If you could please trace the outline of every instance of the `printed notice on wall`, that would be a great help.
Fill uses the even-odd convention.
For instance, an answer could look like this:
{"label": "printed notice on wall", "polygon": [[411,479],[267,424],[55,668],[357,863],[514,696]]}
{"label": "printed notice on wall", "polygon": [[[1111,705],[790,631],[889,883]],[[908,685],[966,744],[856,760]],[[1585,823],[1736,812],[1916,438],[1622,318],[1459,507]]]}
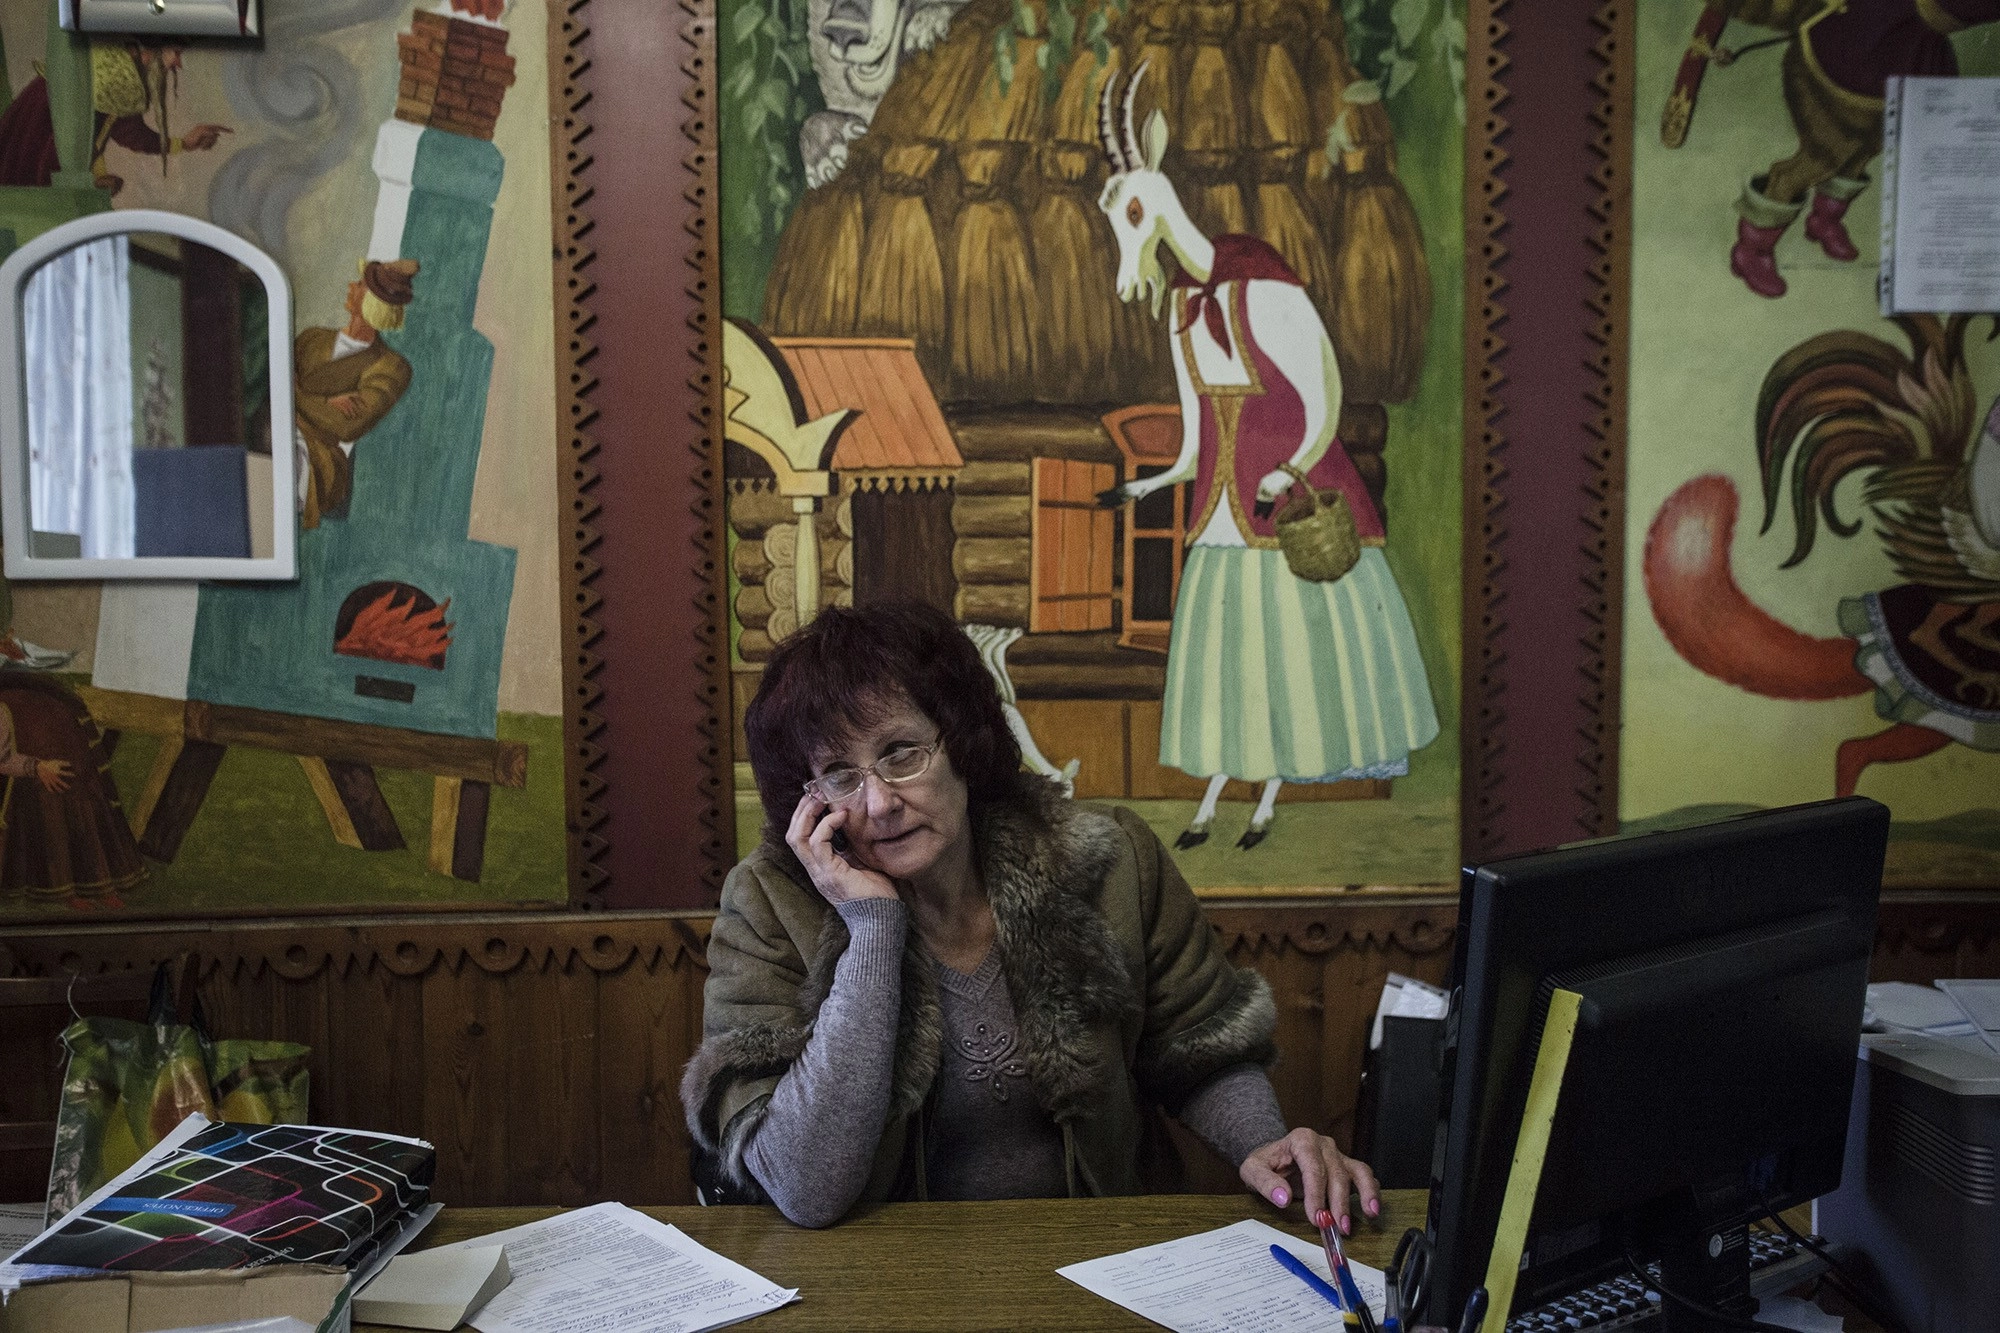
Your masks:
{"label": "printed notice on wall", "polygon": [[2000,78],[1907,77],[1888,80],[1885,105],[1882,256],[1880,292],[1882,314],[2000,311]]}

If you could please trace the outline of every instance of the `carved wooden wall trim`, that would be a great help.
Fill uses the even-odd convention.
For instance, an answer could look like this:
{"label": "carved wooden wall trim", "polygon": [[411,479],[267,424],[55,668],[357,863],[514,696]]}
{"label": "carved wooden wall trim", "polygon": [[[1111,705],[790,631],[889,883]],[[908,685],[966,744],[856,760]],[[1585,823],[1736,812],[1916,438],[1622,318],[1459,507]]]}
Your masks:
{"label": "carved wooden wall trim", "polygon": [[[202,981],[272,973],[291,982],[377,970],[406,979],[472,968],[496,978],[555,967],[611,975],[629,968],[706,971],[704,955],[713,913],[690,911],[646,914],[606,913],[577,916],[444,916],[186,925],[14,928],[0,934],[0,976],[148,969],[167,959],[191,953],[200,963]],[[1456,898],[1444,895],[1362,903],[1311,900],[1282,904],[1204,904],[1204,910],[1227,952],[1243,964],[1291,954],[1321,959],[1336,950],[1387,951],[1434,959],[1450,949],[1455,939]],[[1966,949],[1992,951],[2000,941],[2000,894],[1891,892],[1883,897],[1877,935],[1877,956],[1917,953],[1936,959]]]}
{"label": "carved wooden wall trim", "polygon": [[1584,647],[1579,799],[1595,816],[1594,833],[1609,834],[1619,829],[1619,775],[1624,597],[1626,410],[1630,291],[1631,179],[1635,68],[1634,16],[1638,0],[1604,0],[1593,19],[1603,33],[1593,52],[1601,65],[1593,82],[1600,99],[1592,119],[1598,130],[1591,147],[1599,162],[1592,177],[1599,195],[1590,212],[1597,225],[1589,241],[1597,255],[1590,271],[1596,289],[1589,304],[1596,317],[1588,333],[1598,352],[1586,365],[1596,383],[1587,396],[1595,412],[1587,427],[1596,442],[1586,489],[1589,505],[1582,518],[1590,533],[1583,547],[1584,613],[1589,622]]}
{"label": "carved wooden wall trim", "polygon": [[591,121],[595,374],[599,547],[601,698],[606,855],[602,903],[608,909],[711,907],[733,853],[732,769],[719,725],[727,715],[721,634],[720,471],[709,456],[715,386],[707,377],[714,282],[712,5],[651,0],[593,0],[584,87]]}
{"label": "carved wooden wall trim", "polygon": [[438,970],[456,973],[470,966],[494,977],[549,967],[582,967],[599,974],[618,973],[636,960],[644,969],[702,967],[711,913],[623,914],[526,918],[510,916],[472,917],[460,915],[335,923],[268,922],[217,929],[208,927],[84,930],[71,927],[16,931],[0,937],[0,948],[15,955],[15,970],[31,974],[148,969],[169,958],[191,953],[200,963],[202,981],[271,972],[290,981],[306,981],[329,972],[338,978],[377,969],[398,977],[419,978]]}
{"label": "carved wooden wall trim", "polygon": [[1485,858],[1599,834],[1616,764],[1615,731],[1605,725],[1605,707],[1616,707],[1616,650],[1614,548],[1606,544],[1606,507],[1617,499],[1607,484],[1606,401],[1598,368],[1607,353],[1600,326],[1580,317],[1604,291],[1603,250],[1607,188],[1620,185],[1599,170],[1615,117],[1606,98],[1625,95],[1619,80],[1605,80],[1604,0],[1562,0],[1558,3],[1510,4],[1496,39],[1505,58],[1468,66],[1469,74],[1493,81],[1492,105],[1504,105],[1493,169],[1504,192],[1504,248],[1492,254],[1495,292],[1504,284],[1505,373],[1486,377],[1493,414],[1469,417],[1468,428],[1491,422],[1480,506],[1468,514],[1468,559],[1479,542],[1491,556],[1482,571],[1468,567],[1467,623],[1468,669],[1482,689],[1467,711],[1479,750],[1467,755],[1467,859]]}
{"label": "carved wooden wall trim", "polygon": [[1473,0],[1468,17],[1465,213],[1465,331],[1463,424],[1465,451],[1462,557],[1462,672],[1460,821],[1462,857],[1482,860],[1500,845],[1496,821],[1504,808],[1500,764],[1505,703],[1499,674],[1501,601],[1496,575],[1505,555],[1506,519],[1499,485],[1505,473],[1506,440],[1497,390],[1505,378],[1504,295],[1504,180],[1506,120],[1501,110],[1508,94],[1500,79],[1508,64],[1504,50],[1507,0]]}
{"label": "carved wooden wall trim", "polygon": [[1903,980],[1924,983],[1939,976],[1984,977],[2000,976],[2000,894],[1988,892],[1931,896],[1917,893],[1899,894],[1885,902],[1879,922],[1872,976],[1879,980]]}
{"label": "carved wooden wall trim", "polygon": [[1292,951],[1319,958],[1338,949],[1395,950],[1416,957],[1429,957],[1449,949],[1454,939],[1456,897],[1431,896],[1363,906],[1334,900],[1270,906],[1204,904],[1204,910],[1231,956],[1240,963],[1255,964],[1259,959]]}
{"label": "carved wooden wall trim", "polygon": [[584,208],[592,196],[587,177],[590,167],[586,42],[589,0],[563,0],[550,6],[548,20],[553,235],[555,240],[553,297],[556,323],[558,422],[564,438],[560,463],[561,589],[567,619],[563,667],[566,810],[571,901],[576,906],[599,906],[605,873],[601,861],[608,846],[600,831],[606,815],[599,802],[605,783],[596,770],[604,754],[596,738],[604,722],[594,707],[602,691],[595,677],[601,662],[593,647],[601,631],[595,616],[601,598],[593,586],[600,568],[591,554],[598,542],[595,456],[599,447],[587,430],[596,415],[591,399],[597,383],[589,368],[597,350],[588,333],[594,320],[587,302],[594,288],[588,272],[596,255],[588,242],[592,223]]}
{"label": "carved wooden wall trim", "polygon": [[724,486],[719,433],[722,396],[719,347],[722,289],[720,266],[718,127],[715,122],[717,71],[714,0],[679,0],[688,17],[684,31],[687,48],[684,133],[692,145],[685,158],[690,296],[688,351],[695,431],[687,444],[697,460],[691,471],[694,509],[701,534],[691,584],[702,612],[696,646],[702,693],[699,729],[704,747],[697,761],[705,765],[703,822],[711,835],[701,844],[700,877],[709,902],[719,899],[722,880],[737,859],[728,649],[727,575],[721,557]]}
{"label": "carved wooden wall trim", "polygon": [[[705,968],[705,949],[713,913],[691,911],[650,914],[601,913],[585,916],[539,917],[455,915],[306,923],[287,921],[177,927],[23,928],[0,935],[0,975],[150,969],[165,960],[190,953],[199,961],[203,982],[271,972],[292,982],[376,970],[408,979],[473,967],[493,977],[554,967],[582,967],[601,975],[620,972],[636,960],[645,970]],[[1207,904],[1204,908],[1226,950],[1246,963],[1288,952],[1319,958],[1337,949],[1396,950],[1422,958],[1451,946],[1456,899],[1434,896],[1363,904],[1332,901],[1274,905]]]}

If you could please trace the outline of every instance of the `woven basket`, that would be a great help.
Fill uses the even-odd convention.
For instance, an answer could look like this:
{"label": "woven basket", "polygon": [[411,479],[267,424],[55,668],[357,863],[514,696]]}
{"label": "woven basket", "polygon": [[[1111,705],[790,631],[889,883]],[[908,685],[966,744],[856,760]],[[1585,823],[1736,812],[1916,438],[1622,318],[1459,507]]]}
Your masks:
{"label": "woven basket", "polygon": [[1303,472],[1288,463],[1282,468],[1296,479],[1288,501],[1275,517],[1275,534],[1290,571],[1299,578],[1316,582],[1331,582],[1340,578],[1357,563],[1361,549],[1356,523],[1344,495],[1335,490],[1314,492]]}

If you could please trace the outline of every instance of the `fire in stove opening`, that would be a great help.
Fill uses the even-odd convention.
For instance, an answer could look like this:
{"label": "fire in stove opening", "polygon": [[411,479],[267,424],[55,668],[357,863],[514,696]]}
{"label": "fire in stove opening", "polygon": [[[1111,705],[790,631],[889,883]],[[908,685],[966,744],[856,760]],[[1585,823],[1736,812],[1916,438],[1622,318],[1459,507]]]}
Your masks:
{"label": "fire in stove opening", "polygon": [[348,596],[341,606],[334,629],[334,652],[344,655],[442,670],[454,627],[445,619],[451,599],[440,604],[413,585],[395,581],[382,581],[363,585]]}

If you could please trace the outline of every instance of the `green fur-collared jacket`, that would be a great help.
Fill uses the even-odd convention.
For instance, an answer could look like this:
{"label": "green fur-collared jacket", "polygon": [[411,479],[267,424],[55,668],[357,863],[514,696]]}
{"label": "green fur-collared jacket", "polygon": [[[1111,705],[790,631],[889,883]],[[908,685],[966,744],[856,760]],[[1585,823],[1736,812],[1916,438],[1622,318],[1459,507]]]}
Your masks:
{"label": "green fur-collared jacket", "polygon": [[[1050,787],[1019,803],[973,808],[975,852],[998,931],[996,946],[1017,1015],[1021,1056],[1039,1101],[1061,1128],[1071,1195],[1125,1195],[1171,1187],[1179,1167],[1155,1107],[1171,1113],[1213,1076],[1244,1062],[1271,1063],[1275,1008],[1268,984],[1255,971],[1232,967],[1178,870],[1150,828],[1126,809],[1072,803]],[[838,913],[814,890],[797,858],[767,830],[766,841],[728,876],[708,949],[703,1043],[686,1070],[680,1093],[694,1141],[715,1155],[723,1179],[754,1197],[762,1197],[742,1158],[778,1081],[805,1048],[850,934]],[[939,1065],[943,1029],[933,964],[912,929],[905,945],[890,1109],[861,1202],[925,1197],[923,1142],[926,1106]]]}

